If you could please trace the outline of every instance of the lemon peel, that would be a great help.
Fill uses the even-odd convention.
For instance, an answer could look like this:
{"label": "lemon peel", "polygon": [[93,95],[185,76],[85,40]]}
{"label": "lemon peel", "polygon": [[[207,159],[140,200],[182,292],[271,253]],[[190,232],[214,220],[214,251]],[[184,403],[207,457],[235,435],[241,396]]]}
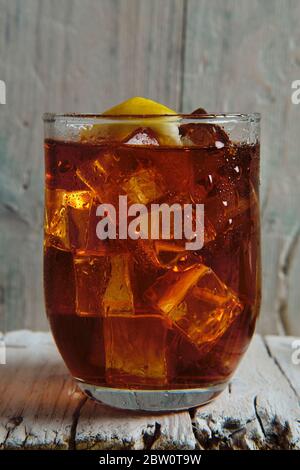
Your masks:
{"label": "lemon peel", "polygon": [[[128,115],[132,116],[136,115],[140,116],[137,121],[133,118],[130,124],[130,120],[114,122],[106,123],[98,123],[81,131],[81,141],[98,141],[111,140],[124,141],[124,139],[140,127],[151,128],[157,134],[160,145],[180,145],[180,138],[178,128],[178,119],[176,111],[169,108],[162,104],[146,98],[140,97],[133,97],[105,111],[102,116],[116,116]],[[146,115],[163,115],[160,117],[148,117],[142,118]]]}
{"label": "lemon peel", "polygon": [[162,104],[147,98],[139,97],[133,97],[105,111],[102,115],[161,115],[175,115],[178,113]]}

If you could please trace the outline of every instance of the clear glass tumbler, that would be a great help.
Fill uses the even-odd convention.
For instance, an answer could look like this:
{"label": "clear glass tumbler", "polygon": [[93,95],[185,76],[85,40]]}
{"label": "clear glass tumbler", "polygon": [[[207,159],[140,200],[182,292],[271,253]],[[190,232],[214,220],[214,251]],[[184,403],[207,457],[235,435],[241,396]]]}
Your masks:
{"label": "clear glass tumbler", "polygon": [[45,215],[44,276],[46,311],[56,344],[68,368],[82,390],[100,402],[119,408],[139,410],[174,410],[190,408],[210,401],[224,389],[246,350],[253,333],[260,304],[259,158],[259,114],[220,115],[132,116],[66,115],[45,114]]}

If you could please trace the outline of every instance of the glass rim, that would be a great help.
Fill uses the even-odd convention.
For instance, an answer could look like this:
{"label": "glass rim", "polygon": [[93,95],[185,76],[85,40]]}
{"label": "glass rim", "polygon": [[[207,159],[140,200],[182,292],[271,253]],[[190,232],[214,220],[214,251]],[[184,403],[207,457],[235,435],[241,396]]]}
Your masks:
{"label": "glass rim", "polygon": [[185,114],[181,113],[175,114],[130,114],[110,115],[106,115],[94,113],[59,113],[47,112],[43,114],[42,118],[45,123],[57,122],[75,121],[80,120],[89,121],[116,121],[123,122],[121,121],[150,120],[155,120],[164,119],[172,121],[188,120],[206,123],[224,123],[233,121],[238,122],[246,122],[259,123],[261,119],[261,114],[257,112],[249,113],[220,113],[198,114]]}

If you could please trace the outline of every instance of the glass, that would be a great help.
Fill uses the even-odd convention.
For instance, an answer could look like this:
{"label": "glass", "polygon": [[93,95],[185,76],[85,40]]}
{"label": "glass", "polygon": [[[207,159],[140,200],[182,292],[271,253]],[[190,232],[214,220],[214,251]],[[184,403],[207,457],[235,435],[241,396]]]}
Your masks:
{"label": "glass", "polygon": [[[226,387],[252,337],[260,304],[259,151],[259,115],[205,115],[145,116],[63,115],[45,114],[44,118],[45,128],[45,213],[44,280],[46,309],[54,339],[68,368],[82,390],[97,400],[115,407],[139,410],[169,410],[190,408],[210,401]],[[159,215],[162,202],[169,208],[175,203],[177,210],[191,209],[186,215],[193,233],[186,237],[183,228],[180,239],[176,231],[184,223],[171,214],[169,218]],[[120,206],[120,199],[127,201],[128,209],[140,203],[139,222],[130,232],[129,227],[134,218]],[[201,231],[203,246],[191,245]],[[198,217],[196,208],[204,204],[204,220]],[[162,221],[169,222],[169,236],[162,231]],[[104,228],[112,230],[107,239],[103,235]]]}

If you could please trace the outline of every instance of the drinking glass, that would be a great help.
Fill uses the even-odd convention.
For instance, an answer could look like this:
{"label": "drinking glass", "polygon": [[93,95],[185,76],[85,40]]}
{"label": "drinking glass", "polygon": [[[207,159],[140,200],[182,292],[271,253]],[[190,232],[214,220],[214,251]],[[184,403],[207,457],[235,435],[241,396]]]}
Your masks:
{"label": "drinking glass", "polygon": [[260,304],[259,152],[259,133],[260,119],[258,114],[126,116],[74,115],[45,114],[45,210],[44,277],[46,311],[55,341],[65,363],[81,389],[96,400],[114,407],[138,410],[180,410],[207,403],[225,389],[252,337]]}

